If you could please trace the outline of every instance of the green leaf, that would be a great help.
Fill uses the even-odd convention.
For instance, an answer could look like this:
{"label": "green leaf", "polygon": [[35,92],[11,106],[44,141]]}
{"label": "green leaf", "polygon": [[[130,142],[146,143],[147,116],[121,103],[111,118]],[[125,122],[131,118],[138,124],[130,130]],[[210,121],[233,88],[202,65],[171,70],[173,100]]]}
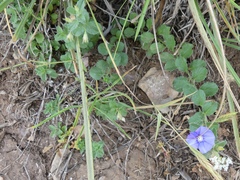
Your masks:
{"label": "green leaf", "polygon": [[[116,66],[120,66],[121,62],[121,57],[120,53],[116,53],[115,56],[112,56],[114,59],[113,59],[116,65]],[[108,56],[107,61],[107,62],[110,68],[111,67],[112,68],[113,66],[114,68],[114,66],[110,57],[110,56]]]}
{"label": "green leaf", "polygon": [[70,52],[65,53],[67,54],[61,55],[60,60],[63,61],[65,68],[71,71],[71,72],[75,72],[72,58]]}
{"label": "green leaf", "polygon": [[188,71],[188,67],[187,62],[185,58],[180,56],[181,57],[177,57],[175,61],[175,65],[179,71],[183,72],[187,72]]}
{"label": "green leaf", "polygon": [[65,40],[68,34],[67,30],[65,29],[63,29],[59,26],[57,26],[56,29],[57,29],[57,33],[54,37],[56,41],[58,41]]}
{"label": "green leaf", "polygon": [[104,154],[104,148],[103,150],[104,144],[104,142],[103,141],[99,141],[97,142],[93,141],[92,144],[93,155],[93,159],[100,158],[102,158]]}
{"label": "green leaf", "polygon": [[125,27],[128,27],[130,23],[128,23],[130,22],[125,19],[120,19],[120,21],[119,21],[122,26],[124,26],[125,22],[126,21],[127,21]]}
{"label": "green leaf", "polygon": [[215,101],[208,101],[210,102],[205,102],[202,106],[202,110],[205,114],[206,115],[208,116],[214,114],[216,111],[218,107],[218,103]]}
{"label": "green leaf", "polygon": [[[149,49],[152,55],[157,53],[156,43],[153,43],[151,44]],[[161,43],[157,43],[157,45],[160,53],[161,52],[165,49],[165,46]]]}
{"label": "green leaf", "polygon": [[40,43],[42,43],[44,40],[44,35],[41,33],[37,33],[35,37],[37,42]]}
{"label": "green leaf", "polygon": [[[118,53],[116,53],[115,57],[113,56],[115,64],[117,65],[115,66],[124,66],[126,65],[128,61],[128,57],[126,53],[120,52]],[[109,67],[114,67],[110,58],[110,55],[107,59],[107,63],[109,64]]]}
{"label": "green leaf", "polygon": [[45,82],[47,79],[47,68],[44,66],[37,66],[35,69],[36,73],[41,79],[41,80]]}
{"label": "green leaf", "polygon": [[110,39],[109,43],[111,44],[115,44],[115,42],[119,39],[115,36],[112,36]]}
{"label": "green leaf", "polygon": [[192,77],[196,82],[200,82],[204,80],[207,76],[208,71],[207,70],[205,67],[200,67],[196,69],[193,69],[192,72]]}
{"label": "green leaf", "polygon": [[197,60],[193,60],[190,64],[190,70],[194,70],[202,67],[206,67],[206,62],[205,61],[200,59],[195,59]]}
{"label": "green leaf", "polygon": [[121,30],[118,30],[116,33],[116,37],[119,39],[121,34]]}
{"label": "green leaf", "polygon": [[47,73],[50,77],[55,79],[55,78],[59,77],[58,76],[57,72],[53,69],[47,69]]}
{"label": "green leaf", "polygon": [[182,76],[175,78],[173,82],[173,86],[176,91],[181,92],[182,92],[184,88],[185,88],[188,83],[189,85],[188,79],[186,77]]}
{"label": "green leaf", "polygon": [[205,103],[206,99],[206,96],[203,90],[198,90],[197,92],[192,95],[192,100],[195,105],[201,106]]}
{"label": "green leaf", "polygon": [[[129,16],[129,18],[131,21],[138,16],[138,14],[134,12],[131,12]],[[133,22],[132,21],[132,23],[133,23]]]}
{"label": "green leaf", "polygon": [[176,42],[173,35],[164,35],[164,37],[163,35],[164,41],[166,45],[166,46],[169,50],[174,51],[174,50],[176,43]]}
{"label": "green leaf", "polygon": [[188,82],[188,84],[187,82],[183,88],[183,92],[185,96],[186,96],[193,93],[197,91],[197,89],[195,85],[191,84]]}
{"label": "green leaf", "polygon": [[122,52],[124,50],[124,46],[125,47],[123,42],[120,42],[118,47],[117,52]]}
{"label": "green leaf", "polygon": [[223,151],[225,146],[227,145],[227,141],[225,140],[221,141],[217,141],[215,144],[214,149],[216,149],[217,152],[222,151]]}
{"label": "green leaf", "polygon": [[[118,75],[119,74],[114,73],[110,73],[112,74],[106,75],[103,77],[103,81],[107,83],[108,84],[112,84],[118,80],[120,79]],[[121,84],[121,82],[120,80],[119,83],[116,84]]]}
{"label": "green leaf", "polygon": [[163,24],[157,28],[157,35],[162,35],[163,36],[171,34],[170,33],[170,27],[165,25],[166,24]]}
{"label": "green leaf", "polygon": [[82,155],[84,153],[86,149],[85,144],[85,140],[83,139],[81,140],[77,140],[77,147],[79,150]]}
{"label": "green leaf", "polygon": [[165,67],[164,65],[164,69],[166,69],[168,71],[172,71],[177,69],[176,64],[175,66],[175,61],[174,60],[166,62]]}
{"label": "green leaf", "polygon": [[206,82],[199,88],[204,91],[207,97],[210,97],[215,95],[218,91],[218,87],[216,83],[210,82]]}
{"label": "green leaf", "polygon": [[48,114],[52,115],[58,112],[59,110],[60,97],[57,93],[56,98],[57,99],[52,100],[45,104],[45,108],[43,112],[45,113],[43,114]]}
{"label": "green leaf", "polygon": [[[103,55],[108,55],[108,52],[104,43],[102,43],[98,45],[98,52]],[[112,45],[108,44],[109,49],[111,52]]]}
{"label": "green leaf", "polygon": [[146,25],[147,29],[150,30],[152,27],[152,18],[148,19],[147,18]]}
{"label": "green leaf", "polygon": [[154,35],[150,32],[146,32],[142,33],[140,37],[141,39],[141,43],[152,43],[152,42],[154,39]]}
{"label": "green leaf", "polygon": [[151,45],[151,43],[147,43],[141,42],[141,46],[143,50],[149,50],[149,49]]}
{"label": "green leaf", "polygon": [[160,58],[161,56],[161,61],[166,63],[166,62],[170,61],[174,61],[175,59],[174,55],[168,52],[163,52],[162,54],[161,52]]}
{"label": "green leaf", "polygon": [[70,7],[67,7],[66,11],[70,14],[72,15],[76,15],[75,7],[74,9],[72,6],[68,6]]}
{"label": "green leaf", "polygon": [[106,102],[101,102],[99,101],[95,103],[96,113],[97,115],[102,117],[104,119],[108,119],[114,122],[114,121],[118,120],[119,114],[120,112],[121,116],[126,116],[127,112],[127,107],[124,103],[118,102],[114,99],[110,99]]}
{"label": "green leaf", "polygon": [[112,28],[111,31],[110,31],[113,36],[116,36],[117,31],[118,33],[118,28]]}
{"label": "green leaf", "polygon": [[184,43],[179,51],[180,56],[181,56],[187,59],[187,58],[191,57],[191,56],[193,52],[193,45],[189,43]]}
{"label": "green leaf", "polygon": [[89,72],[91,77],[96,80],[100,80],[106,73],[107,67],[108,69],[108,64],[107,62],[103,60],[99,60],[95,66],[91,68]]}
{"label": "green leaf", "polygon": [[122,66],[126,66],[128,62],[128,55],[126,53],[122,52],[119,53],[121,57],[121,60],[120,65]]}
{"label": "green leaf", "polygon": [[56,13],[52,13],[50,17],[51,17],[51,20],[53,24],[56,24],[58,18],[58,14]]}
{"label": "green leaf", "polygon": [[132,28],[129,27],[125,29],[124,32],[124,36],[128,38],[133,37],[135,33],[135,30]]}
{"label": "green leaf", "polygon": [[0,4],[0,12],[1,12],[14,0],[3,0]]}
{"label": "green leaf", "polygon": [[189,123],[189,128],[191,132],[196,130],[197,129],[201,126],[203,125],[204,121],[204,114],[202,112],[198,112],[196,113],[192,116],[190,118],[188,121]]}
{"label": "green leaf", "polygon": [[92,21],[94,20],[90,21],[85,24],[86,32],[89,34],[94,35],[99,34],[98,29],[94,21]]}

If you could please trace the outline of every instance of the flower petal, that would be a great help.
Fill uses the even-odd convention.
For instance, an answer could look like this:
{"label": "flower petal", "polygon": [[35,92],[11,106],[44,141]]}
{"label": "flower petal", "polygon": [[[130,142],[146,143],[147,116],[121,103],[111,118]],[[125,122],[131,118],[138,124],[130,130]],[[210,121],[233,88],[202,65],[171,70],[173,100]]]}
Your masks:
{"label": "flower petal", "polygon": [[202,135],[203,135],[210,130],[209,129],[209,128],[202,126],[201,126],[195,131],[197,132]]}
{"label": "flower petal", "polygon": [[186,140],[188,144],[196,149],[198,149],[198,143],[197,139],[198,135],[196,132],[191,132],[187,137],[187,138]]}
{"label": "flower petal", "polygon": [[209,144],[208,142],[204,141],[202,142],[200,142],[198,148],[201,153],[204,154],[208,152],[213,148],[214,144]]}
{"label": "flower petal", "polygon": [[214,133],[210,130],[208,130],[203,136],[205,142],[209,142],[207,143],[214,145],[215,143],[215,137]]}

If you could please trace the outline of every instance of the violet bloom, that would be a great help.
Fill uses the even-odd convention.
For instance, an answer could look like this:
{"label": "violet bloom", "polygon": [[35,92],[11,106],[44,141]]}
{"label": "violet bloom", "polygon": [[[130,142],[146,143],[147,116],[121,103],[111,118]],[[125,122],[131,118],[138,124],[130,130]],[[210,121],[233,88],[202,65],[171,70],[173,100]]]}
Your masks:
{"label": "violet bloom", "polygon": [[188,144],[194,148],[199,150],[202,154],[204,154],[211,150],[213,147],[215,143],[215,136],[213,132],[208,128],[206,127],[200,126],[198,129],[193,132],[192,132],[188,135],[186,140]]}

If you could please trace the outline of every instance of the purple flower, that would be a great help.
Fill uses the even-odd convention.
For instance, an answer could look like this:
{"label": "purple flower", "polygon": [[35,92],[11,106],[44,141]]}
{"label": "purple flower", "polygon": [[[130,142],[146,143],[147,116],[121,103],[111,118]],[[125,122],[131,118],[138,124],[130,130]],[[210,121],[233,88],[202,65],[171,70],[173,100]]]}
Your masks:
{"label": "purple flower", "polygon": [[215,136],[213,132],[208,128],[206,127],[200,126],[198,129],[193,132],[192,132],[188,135],[186,140],[188,144],[194,148],[199,150],[202,154],[204,154],[211,150],[213,147],[215,143]]}

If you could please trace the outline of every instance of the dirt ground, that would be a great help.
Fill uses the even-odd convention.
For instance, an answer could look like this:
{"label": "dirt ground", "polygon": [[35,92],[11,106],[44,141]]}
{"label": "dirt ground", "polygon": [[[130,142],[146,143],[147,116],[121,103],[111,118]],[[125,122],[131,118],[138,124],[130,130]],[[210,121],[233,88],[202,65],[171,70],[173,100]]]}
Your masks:
{"label": "dirt ground", "polygon": [[[55,124],[59,121],[64,122],[67,126],[72,123],[76,114],[76,110],[69,111],[51,121],[36,129],[30,129],[30,127],[46,118],[43,112],[45,103],[55,98],[56,94],[65,94],[68,90],[74,92],[67,96],[65,104],[71,105],[80,99],[79,90],[79,85],[74,79],[74,74],[63,72],[56,80],[43,83],[30,66],[25,65],[16,67],[13,66],[22,63],[22,59],[16,56],[13,45],[9,46],[11,36],[5,31],[0,31],[0,45],[1,49],[0,60],[0,179],[7,180],[17,179],[20,180],[43,180],[52,179],[56,180],[60,179],[73,180],[78,179],[83,180],[87,179],[86,156],[80,154],[77,150],[60,148],[56,139],[50,137],[50,131],[48,127],[51,124]],[[129,112],[125,122],[119,122],[123,129],[130,135],[131,139],[125,138],[113,125],[106,121],[104,121],[93,115],[91,116],[93,139],[98,140],[103,140],[105,143],[104,150],[105,154],[103,158],[94,160],[95,175],[95,179],[100,180],[147,180],[152,179],[161,180],[165,179],[174,180],[208,180],[212,179],[209,173],[204,169],[186,146],[169,127],[162,125],[160,129],[159,135],[156,141],[154,139],[157,121],[139,113]],[[141,50],[135,49],[135,44],[128,42],[130,51],[129,54],[129,63],[125,70],[130,69],[137,64],[139,70],[130,73],[126,82],[134,93],[142,102],[146,103],[150,102],[144,92],[139,89],[136,85],[140,78],[152,67],[159,67],[159,63],[157,59],[142,59],[145,55]],[[229,168],[228,172],[220,172],[225,179],[234,180],[240,179],[240,162],[237,156],[232,131],[231,122],[221,124],[218,134],[220,140],[227,140],[228,144],[222,154],[229,156],[233,159],[234,164]],[[182,109],[174,116],[173,121],[176,128],[187,128],[188,124],[183,120],[192,115],[193,107],[187,106]],[[240,77],[240,63],[239,58],[240,52],[232,49],[227,49],[227,56],[233,66]],[[214,81],[221,85],[221,80],[218,76],[213,64],[209,61],[209,80]],[[238,101],[240,103],[239,87],[232,83],[232,89],[235,94]],[[125,87],[117,85],[116,89],[122,91],[126,91]],[[94,63],[97,59],[93,56],[94,51],[90,57]],[[149,113],[155,112],[149,109]],[[206,59],[209,59],[206,52]]]}

